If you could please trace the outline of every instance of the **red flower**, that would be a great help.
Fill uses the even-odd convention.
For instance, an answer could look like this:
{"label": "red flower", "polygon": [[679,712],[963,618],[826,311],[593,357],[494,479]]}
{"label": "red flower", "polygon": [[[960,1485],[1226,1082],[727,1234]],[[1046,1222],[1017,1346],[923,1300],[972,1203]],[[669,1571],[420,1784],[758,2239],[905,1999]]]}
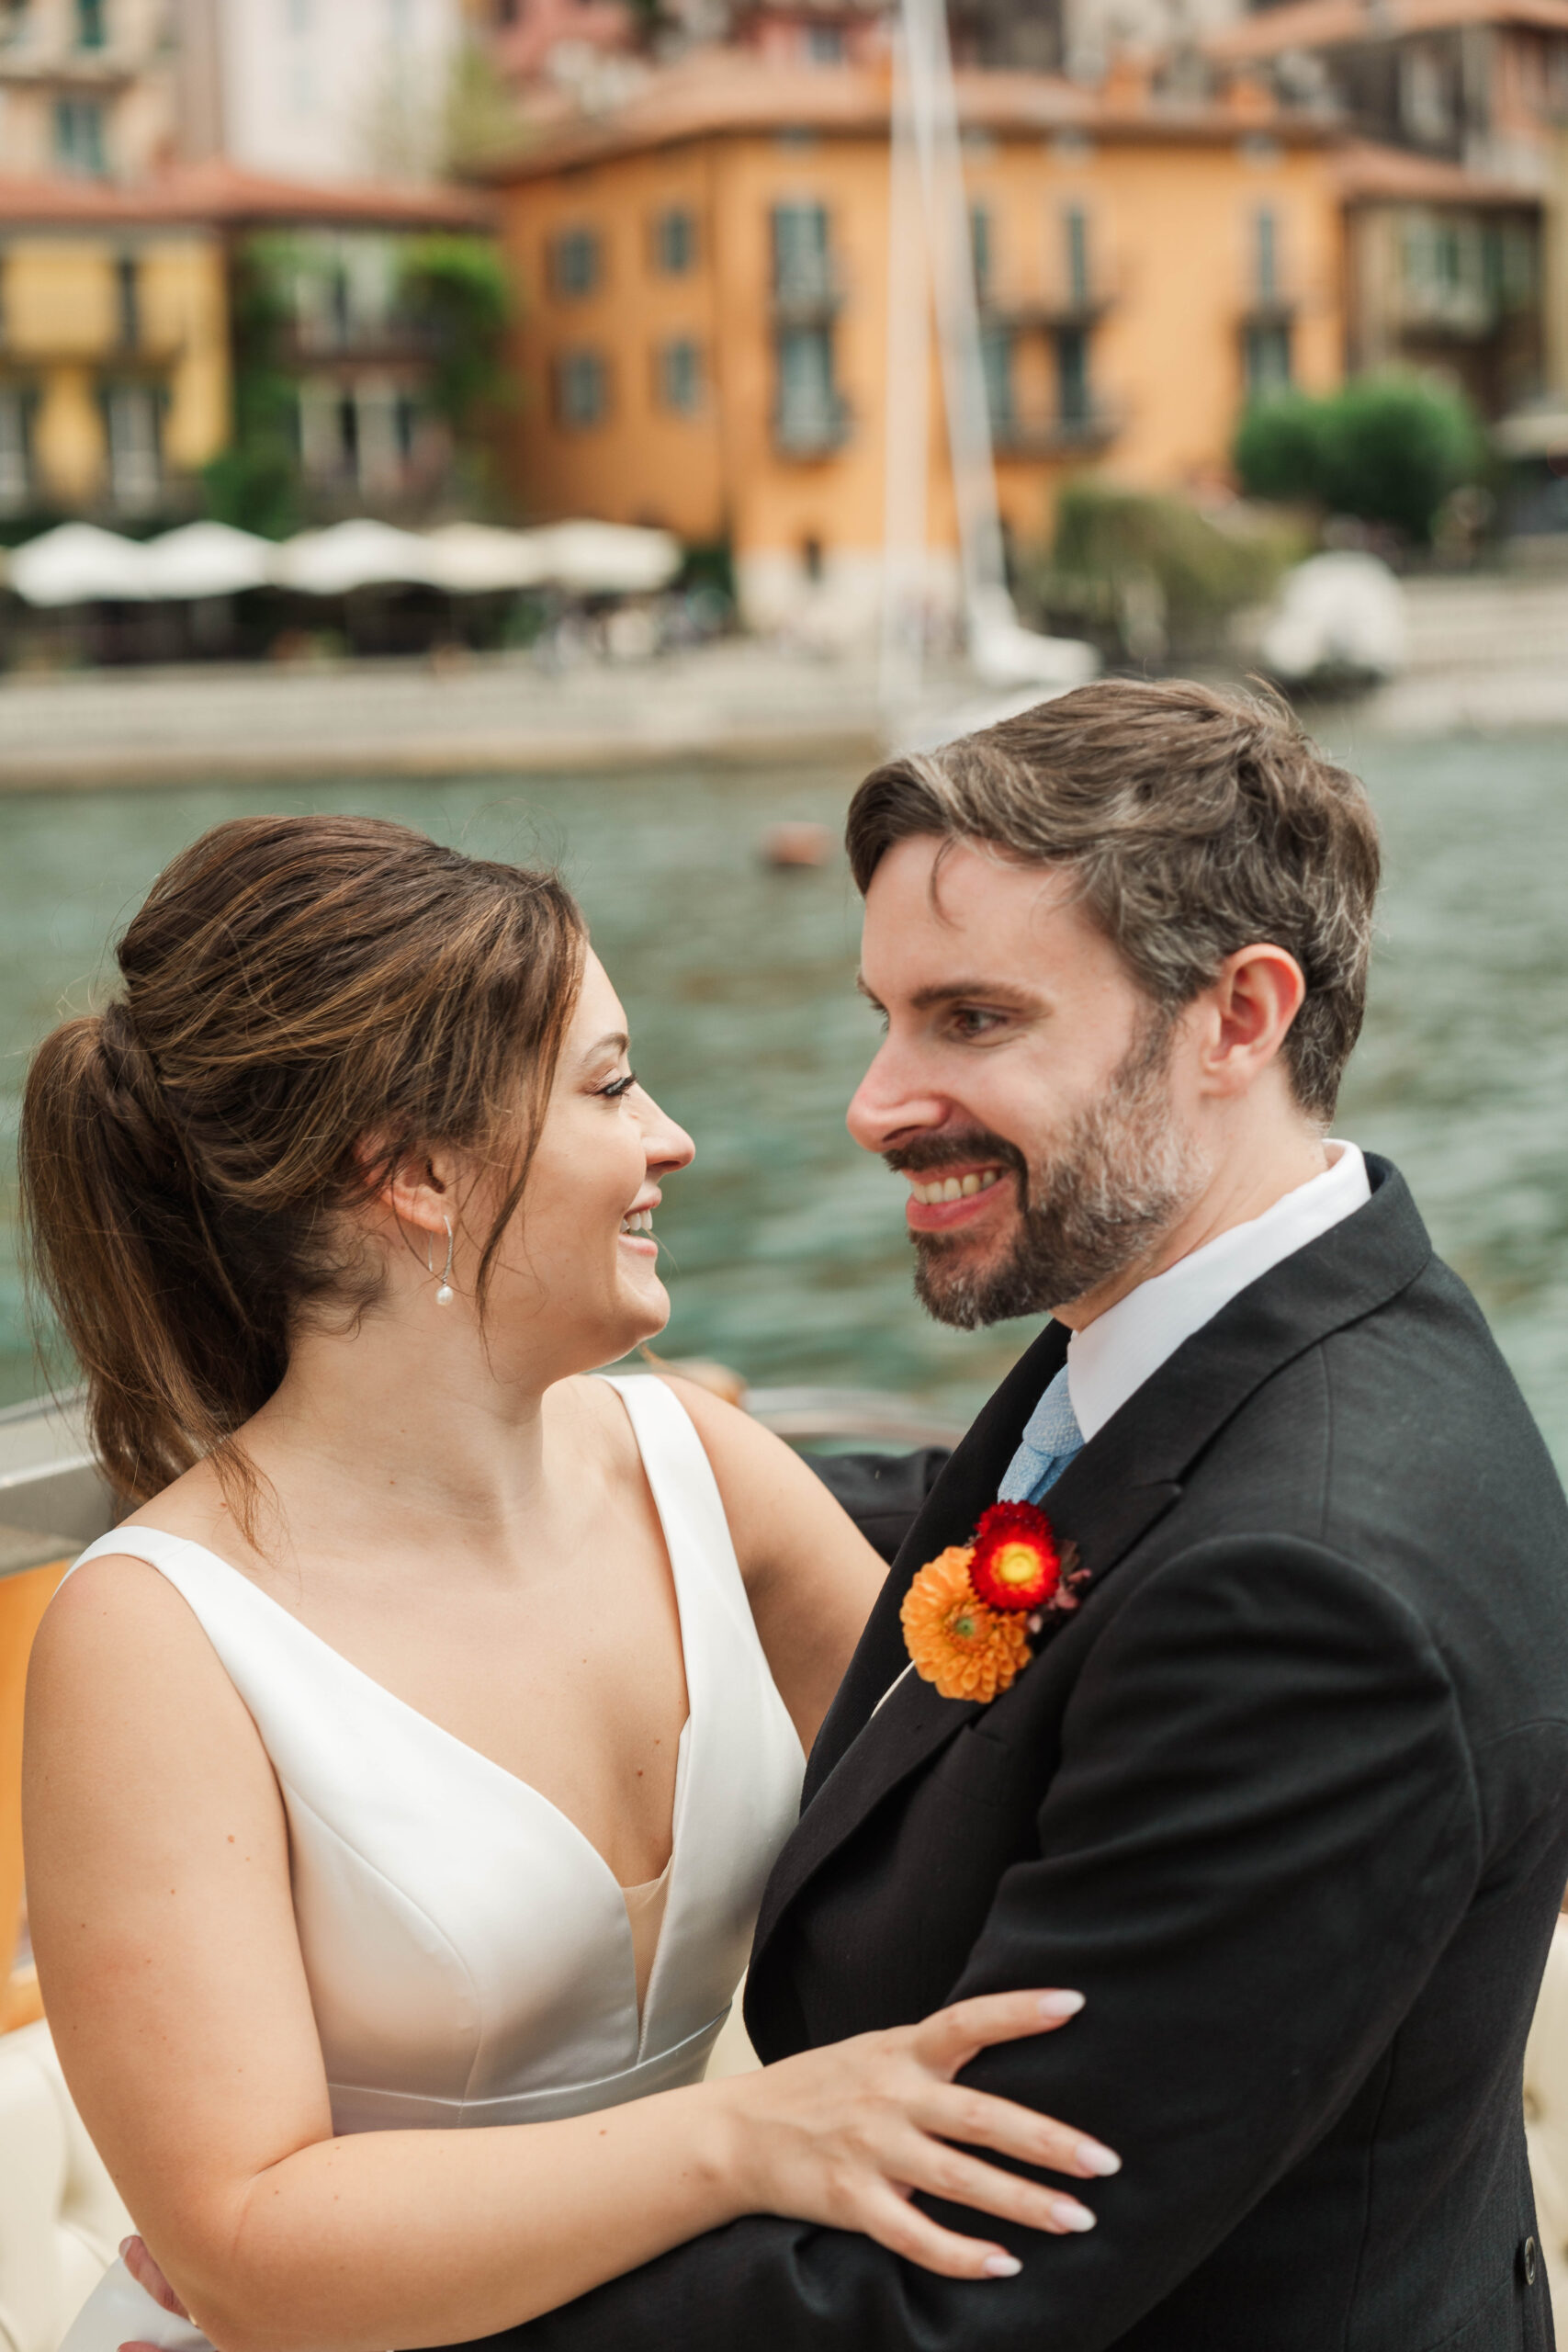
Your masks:
{"label": "red flower", "polygon": [[994,1610],[1031,1612],[1047,1603],[1059,1589],[1063,1566],[1049,1519],[1039,1508],[1024,1502],[1003,1502],[987,1509],[977,1523],[969,1573],[976,1597]]}

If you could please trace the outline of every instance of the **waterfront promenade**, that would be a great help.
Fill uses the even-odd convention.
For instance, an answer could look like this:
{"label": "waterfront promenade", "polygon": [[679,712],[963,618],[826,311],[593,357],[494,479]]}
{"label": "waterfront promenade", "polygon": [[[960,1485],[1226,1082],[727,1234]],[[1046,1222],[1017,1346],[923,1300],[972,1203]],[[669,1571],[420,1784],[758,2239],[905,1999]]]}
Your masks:
{"label": "waterfront promenade", "polygon": [[[831,657],[732,639],[645,663],[587,662],[552,675],[526,654],[437,660],[107,670],[0,678],[0,789],[19,790],[356,775],[403,776],[593,772],[715,760],[741,764],[820,759],[854,764],[874,757],[886,734],[872,658],[852,650]],[[1432,735],[1568,727],[1568,580],[1477,576],[1409,582],[1410,665],[1403,676],[1343,714],[1354,735]],[[976,689],[957,677],[933,681],[919,709],[900,714],[897,731],[928,736],[975,706]]]}

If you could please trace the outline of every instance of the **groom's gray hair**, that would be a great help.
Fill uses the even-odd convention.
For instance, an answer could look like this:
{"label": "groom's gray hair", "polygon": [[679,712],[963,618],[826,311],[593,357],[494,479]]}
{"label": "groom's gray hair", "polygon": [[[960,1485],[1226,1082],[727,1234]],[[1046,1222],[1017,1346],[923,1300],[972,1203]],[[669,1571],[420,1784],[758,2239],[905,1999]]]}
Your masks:
{"label": "groom's gray hair", "polygon": [[934,750],[894,757],[861,784],[850,808],[846,839],[856,885],[864,893],[884,854],[913,835],[992,848],[1012,860],[1072,869],[1085,904],[1155,1002],[1174,1011],[1213,982],[1229,954],[1260,941],[1284,947],[1303,968],[1307,991],[1282,1053],[1302,1107],[1326,1123],[1363,1015],[1380,859],[1376,824],[1363,785],[1321,754],[1280,700],[1213,690],[1193,683],[1104,680]]}

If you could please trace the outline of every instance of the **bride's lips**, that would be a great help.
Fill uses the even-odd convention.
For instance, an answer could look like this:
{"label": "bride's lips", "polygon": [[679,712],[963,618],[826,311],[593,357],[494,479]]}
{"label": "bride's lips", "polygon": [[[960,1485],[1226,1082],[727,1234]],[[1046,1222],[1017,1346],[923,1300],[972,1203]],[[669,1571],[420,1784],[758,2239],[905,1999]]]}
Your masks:
{"label": "bride's lips", "polygon": [[[617,1238],[619,1246],[631,1253],[651,1260],[657,1259],[659,1246],[651,1231],[651,1214],[661,1203],[661,1194],[657,1189],[638,1197],[625,1214]],[[635,1222],[637,1229],[627,1231],[627,1226]]]}
{"label": "bride's lips", "polygon": [[[996,1214],[1002,1199],[1010,1196],[1006,1170],[989,1163],[960,1163],[953,1166],[905,1173],[911,1189],[907,1206],[907,1227],[911,1233],[946,1232],[975,1226]],[[951,1196],[956,1186],[957,1197]]]}

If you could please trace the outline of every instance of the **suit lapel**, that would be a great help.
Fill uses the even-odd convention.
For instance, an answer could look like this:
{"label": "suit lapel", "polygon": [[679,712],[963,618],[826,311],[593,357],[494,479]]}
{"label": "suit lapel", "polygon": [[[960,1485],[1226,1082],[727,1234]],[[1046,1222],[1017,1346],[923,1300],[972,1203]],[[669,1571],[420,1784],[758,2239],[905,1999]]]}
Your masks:
{"label": "suit lapel", "polygon": [[917,1570],[948,1544],[965,1543],[980,1512],[995,1498],[998,1486],[1016,1449],[1030,1411],[1065,1359],[1068,1333],[1054,1322],[1032,1344],[987,1403],[943,1469],[895,1558],[857,1649],[813,1748],[806,1781],[805,1802],[809,1804],[908,1660],[898,1615],[902,1600]]}
{"label": "suit lapel", "polygon": [[[1266,1273],[1181,1346],[1088,1444],[1051,1489],[1047,1510],[1059,1538],[1075,1543],[1080,1563],[1098,1585],[1179,1497],[1190,1468],[1261,1383],[1326,1335],[1386,1303],[1415,1278],[1431,1256],[1429,1239],[1397,1170],[1368,1156],[1374,1193],[1365,1207]],[[809,1761],[804,1815],[768,1882],[758,1928],[753,1967],[795,1894],[884,1799],[982,1712],[974,1704],[943,1700],[911,1673],[878,1705],[908,1663],[898,1614],[904,1595],[919,1568],[948,1544],[965,1542],[996,1490],[1034,1404],[1066,1357],[1067,1332],[1053,1322],[1014,1367],[951,1460],[900,1551]],[[1056,1620],[1037,1650],[1070,1621]]]}

